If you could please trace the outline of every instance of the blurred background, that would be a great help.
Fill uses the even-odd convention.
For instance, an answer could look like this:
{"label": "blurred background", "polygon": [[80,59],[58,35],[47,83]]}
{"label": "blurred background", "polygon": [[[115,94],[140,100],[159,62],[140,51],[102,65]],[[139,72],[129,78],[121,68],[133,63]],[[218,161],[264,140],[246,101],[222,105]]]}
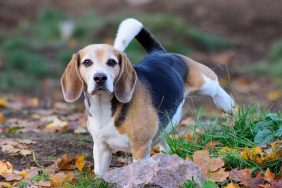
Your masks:
{"label": "blurred background", "polygon": [[[184,54],[210,67],[219,75],[221,84],[232,93],[238,104],[251,104],[258,103],[273,110],[281,110],[282,92],[282,1],[276,0],[210,0],[118,0],[112,1],[82,0],[78,1],[68,0],[46,0],[42,1],[34,0],[0,0],[0,97],[5,98],[18,95],[38,97],[42,101],[62,101],[62,97],[59,79],[72,55],[87,44],[96,43],[107,43],[112,44],[119,22],[128,17],[133,17],[140,20],[162,43],[170,51]],[[132,42],[126,51],[132,63],[136,63],[146,55],[144,51],[137,42]],[[191,97],[187,100],[191,111],[200,105],[211,111],[216,111],[210,100],[203,97]]]}

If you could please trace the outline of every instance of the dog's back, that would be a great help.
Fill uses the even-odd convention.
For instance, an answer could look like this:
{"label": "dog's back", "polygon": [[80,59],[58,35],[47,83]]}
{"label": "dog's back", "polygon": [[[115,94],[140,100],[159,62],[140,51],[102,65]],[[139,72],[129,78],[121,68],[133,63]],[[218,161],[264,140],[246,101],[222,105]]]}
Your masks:
{"label": "dog's back", "polygon": [[138,76],[138,79],[146,85],[151,94],[153,104],[157,111],[159,116],[160,122],[163,128],[166,128],[170,120],[175,115],[178,108],[182,103],[184,99],[184,81],[187,76],[188,72],[187,67],[185,61],[176,54],[170,53],[163,51],[155,51],[149,54],[139,63],[134,66],[134,68]]}

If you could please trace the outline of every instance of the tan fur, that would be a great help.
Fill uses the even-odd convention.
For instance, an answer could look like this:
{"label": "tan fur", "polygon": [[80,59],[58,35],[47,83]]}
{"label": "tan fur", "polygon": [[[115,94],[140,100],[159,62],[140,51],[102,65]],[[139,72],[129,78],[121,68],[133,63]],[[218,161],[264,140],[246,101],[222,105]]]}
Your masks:
{"label": "tan fur", "polygon": [[61,82],[63,94],[64,96],[67,101],[72,102],[78,99],[80,96],[83,90],[84,84],[79,72],[78,68],[79,58],[78,54],[74,54],[66,69],[61,78]]}
{"label": "tan fur", "polygon": [[[152,140],[156,136],[158,129],[159,122],[156,110],[153,107],[152,101],[149,93],[146,87],[137,81],[135,89],[126,118],[122,124],[117,128],[120,134],[127,134],[130,140],[133,155],[135,159],[140,159],[144,158],[146,154],[148,154]],[[114,116],[115,118],[119,117],[121,107],[118,108]]]}
{"label": "tan fur", "polygon": [[196,92],[202,88],[205,83],[204,76],[211,79],[212,80],[217,80],[217,76],[213,70],[212,70],[208,67],[189,58],[184,56],[181,56],[185,61],[188,67],[189,72],[185,83],[185,90],[187,93],[188,94],[194,92]]}

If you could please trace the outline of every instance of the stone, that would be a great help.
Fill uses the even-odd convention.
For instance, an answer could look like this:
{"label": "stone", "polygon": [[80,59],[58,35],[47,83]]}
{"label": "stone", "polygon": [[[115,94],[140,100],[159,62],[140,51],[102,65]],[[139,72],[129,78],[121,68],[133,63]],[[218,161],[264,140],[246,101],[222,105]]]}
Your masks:
{"label": "stone", "polygon": [[204,178],[201,173],[199,169],[195,166],[193,162],[188,160],[184,160],[179,157],[175,155],[155,154],[151,158],[140,160],[129,165],[121,168],[116,168],[107,172],[103,175],[103,179],[107,182],[116,186],[114,187],[133,188],[155,187],[170,188],[174,188],[182,187],[187,180],[192,180],[192,177],[199,188],[203,184]]}

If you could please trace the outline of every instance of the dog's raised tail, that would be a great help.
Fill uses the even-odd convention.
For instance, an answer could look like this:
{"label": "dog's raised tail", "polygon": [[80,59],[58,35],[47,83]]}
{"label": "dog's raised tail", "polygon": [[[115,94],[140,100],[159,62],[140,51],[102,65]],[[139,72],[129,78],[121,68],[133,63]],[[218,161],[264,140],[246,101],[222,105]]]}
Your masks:
{"label": "dog's raised tail", "polygon": [[128,18],[121,22],[119,26],[117,34],[114,43],[114,47],[120,51],[124,51],[129,44],[133,39],[134,38],[136,38],[146,51],[148,53],[150,53],[154,51],[165,51],[165,49],[158,40],[154,38],[154,37],[149,31],[144,28],[142,23],[135,19],[131,18]]}

